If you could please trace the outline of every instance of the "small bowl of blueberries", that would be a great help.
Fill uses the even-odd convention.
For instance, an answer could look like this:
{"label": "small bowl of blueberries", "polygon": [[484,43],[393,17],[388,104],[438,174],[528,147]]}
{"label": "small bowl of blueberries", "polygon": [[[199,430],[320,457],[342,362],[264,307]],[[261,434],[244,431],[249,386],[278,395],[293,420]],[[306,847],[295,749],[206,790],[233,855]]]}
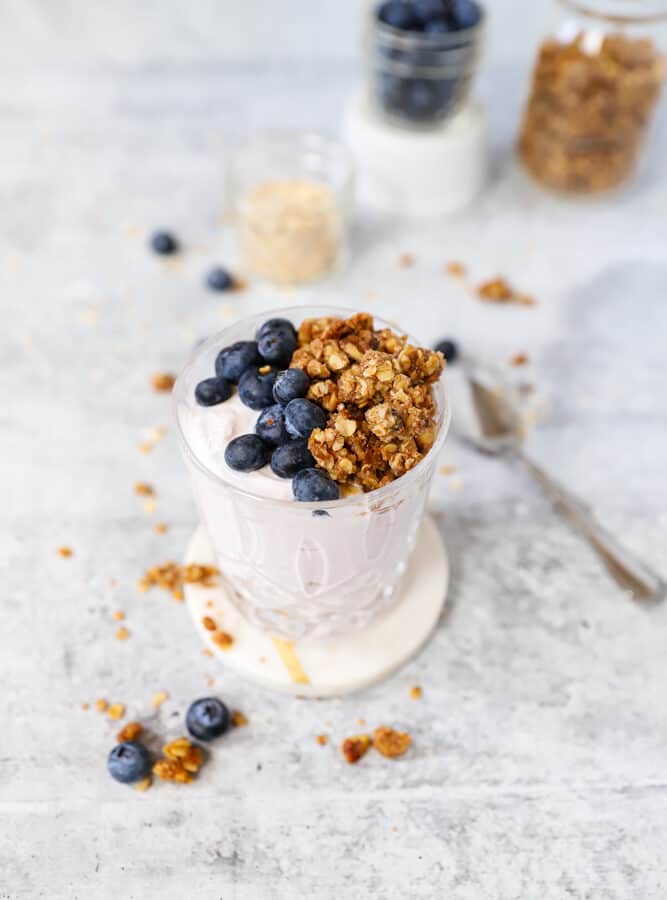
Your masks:
{"label": "small bowl of blueberries", "polygon": [[374,7],[370,23],[368,43],[371,95],[376,110],[389,122],[404,127],[426,129],[437,127],[455,114],[469,95],[480,55],[484,22],[484,9],[476,0],[384,0]]}

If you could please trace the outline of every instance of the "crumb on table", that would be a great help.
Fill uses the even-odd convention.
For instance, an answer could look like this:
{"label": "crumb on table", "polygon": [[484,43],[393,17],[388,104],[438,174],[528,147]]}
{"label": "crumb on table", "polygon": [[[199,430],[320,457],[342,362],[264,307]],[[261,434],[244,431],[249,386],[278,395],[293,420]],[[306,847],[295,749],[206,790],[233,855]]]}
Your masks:
{"label": "crumb on table", "polygon": [[346,738],[341,745],[341,752],[348,764],[355,764],[365,755],[372,745],[372,739],[367,733]]}
{"label": "crumb on table", "polygon": [[150,380],[153,390],[159,393],[170,392],[173,388],[176,378],[173,374],[165,372],[157,372],[152,375]]}
{"label": "crumb on table", "polygon": [[57,554],[63,558],[69,558],[73,556],[73,551],[70,547],[66,546],[62,546],[57,549]]}
{"label": "crumb on table", "polygon": [[389,758],[393,758],[401,756],[405,754],[413,741],[407,732],[400,732],[387,726],[380,726],[373,731],[373,745],[382,755]]}

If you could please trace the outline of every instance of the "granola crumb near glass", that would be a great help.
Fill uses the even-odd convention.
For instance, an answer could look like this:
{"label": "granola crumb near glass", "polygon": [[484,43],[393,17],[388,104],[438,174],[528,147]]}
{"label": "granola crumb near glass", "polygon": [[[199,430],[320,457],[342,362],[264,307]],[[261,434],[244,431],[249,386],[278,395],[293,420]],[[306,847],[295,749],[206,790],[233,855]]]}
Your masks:
{"label": "granola crumb near glass", "polygon": [[341,746],[341,752],[348,764],[355,764],[366,754],[372,745],[372,740],[370,736],[365,734],[349,737],[344,740]]}
{"label": "granola crumb near glass", "polygon": [[405,754],[411,745],[412,741],[411,736],[406,732],[401,732],[387,726],[380,726],[373,731],[373,747],[384,756],[389,758],[393,758],[401,756]]}

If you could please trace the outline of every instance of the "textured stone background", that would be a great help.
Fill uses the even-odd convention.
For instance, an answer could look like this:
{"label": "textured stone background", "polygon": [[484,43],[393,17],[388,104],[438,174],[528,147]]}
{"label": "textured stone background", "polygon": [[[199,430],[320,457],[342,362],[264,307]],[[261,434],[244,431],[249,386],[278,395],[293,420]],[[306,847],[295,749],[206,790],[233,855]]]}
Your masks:
{"label": "textured stone background", "polygon": [[[638,609],[610,581],[592,553],[558,518],[518,470],[472,455],[453,437],[442,458],[457,467],[458,482],[440,476],[433,494],[455,569],[449,613],[422,656],[382,686],[342,701],[311,703],[270,696],[224,673],[203,656],[183,608],[159,595],[138,596],[135,581],[146,566],[180,554],[196,520],[173,432],[147,457],[136,450],[147,428],[170,422],[169,401],[147,388],[151,371],[179,368],[194,341],[235,315],[285,303],[285,295],[256,285],[229,303],[201,288],[201,274],[213,260],[233,260],[233,247],[219,226],[224,194],[223,158],[230,136],[266,124],[303,125],[333,131],[355,78],[355,62],[303,55],[257,62],[244,49],[237,63],[195,48],[229,41],[212,23],[215,4],[188,4],[181,15],[206,37],[189,52],[176,4],[115,5],[123,16],[97,4],[32,2],[2,6],[0,193],[0,349],[4,587],[0,608],[0,673],[3,719],[0,759],[0,897],[13,900],[159,897],[247,900],[345,897],[648,900],[667,893],[666,608]],[[349,270],[325,285],[289,295],[289,302],[337,299],[402,320],[426,340],[451,332],[476,351],[501,360],[525,350],[534,362],[526,374],[551,398],[552,416],[530,441],[534,455],[589,501],[604,520],[667,576],[667,365],[663,339],[667,329],[667,141],[659,126],[644,174],[632,191],[598,203],[565,204],[538,194],[518,173],[509,153],[524,84],[522,64],[493,55],[479,89],[492,106],[496,178],[480,204],[454,221],[414,227],[359,218]],[[103,696],[123,702],[161,734],[176,737],[187,702],[206,691],[206,676],[215,676],[215,691],[248,714],[251,723],[220,743],[195,786],[157,786],[143,796],[110,782],[103,761],[117,727],[79,704]],[[411,757],[393,763],[371,754],[356,768],[342,764],[335,746],[362,718],[408,726],[416,741]],[[501,271],[540,300],[536,309],[495,308],[478,302],[440,270],[449,259],[466,261],[475,280]],[[168,267],[145,252],[144,235],[160,223],[174,227],[189,247],[181,265]],[[131,491],[139,478],[157,485],[160,509],[149,517]],[[125,609],[131,640],[116,642],[111,612]],[[417,254],[416,267],[399,271],[396,258],[406,250]],[[154,715],[149,700],[161,688],[172,698]],[[152,533],[156,519],[171,524],[166,537]],[[62,543],[76,549],[71,561],[55,555]],[[416,682],[425,688],[421,702],[407,697]],[[324,730],[333,742],[320,749],[314,736]]]}

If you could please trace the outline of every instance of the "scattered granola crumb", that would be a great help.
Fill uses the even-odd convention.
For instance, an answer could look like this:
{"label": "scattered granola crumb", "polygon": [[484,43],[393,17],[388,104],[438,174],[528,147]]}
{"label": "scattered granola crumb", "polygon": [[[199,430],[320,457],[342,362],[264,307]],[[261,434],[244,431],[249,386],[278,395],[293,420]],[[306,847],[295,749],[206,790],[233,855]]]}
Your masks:
{"label": "scattered granola crumb", "polygon": [[155,693],[152,699],[152,707],[157,710],[169,697],[168,692],[164,691],[160,691]]}
{"label": "scattered granola crumb", "polygon": [[152,785],[152,779],[149,775],[145,777],[135,784],[135,790],[142,793],[150,789]]}
{"label": "scattered granola crumb", "polygon": [[466,275],[466,267],[462,263],[455,261],[446,264],[445,269],[445,273],[453,277],[461,278]]}
{"label": "scattered granola crumb", "polygon": [[222,650],[228,650],[234,642],[234,638],[226,632],[222,631],[217,631],[212,636],[213,642]]}
{"label": "scattered granola crumb", "polygon": [[155,493],[153,486],[145,482],[136,482],[134,488],[135,493],[140,496],[153,496]]}
{"label": "scattered granola crumb", "polygon": [[156,523],[154,526],[155,533],[160,534],[165,534],[168,530],[168,525],[165,523]]}
{"label": "scattered granola crumb", "polygon": [[117,630],[115,634],[116,639],[120,641],[124,641],[128,639],[130,635],[129,630],[124,626],[120,626]]}
{"label": "scattered granola crumb", "polygon": [[211,600],[207,600],[205,605],[207,609],[208,608],[214,608],[215,605],[213,601]]}
{"label": "scattered granola crumb", "polygon": [[90,704],[86,702],[82,702],[84,703],[81,703],[81,709],[84,710],[84,711],[89,709],[90,708]]}
{"label": "scattered granola crumb", "polygon": [[153,374],[150,379],[153,390],[157,392],[170,392],[173,388],[176,378],[173,374],[165,372],[159,372]]}
{"label": "scattered granola crumb", "polygon": [[217,629],[217,625],[215,621],[209,616],[204,616],[202,619],[202,623],[207,631],[214,631]]}
{"label": "scattered granola crumb", "polygon": [[366,720],[363,718],[359,718],[358,721],[359,726],[363,727],[364,726],[366,725]]}
{"label": "scattered granola crumb", "polygon": [[108,708],[109,705],[107,699],[100,698],[95,701],[95,707],[97,711],[101,712],[105,712]]}
{"label": "scattered granola crumb", "polygon": [[199,584],[203,587],[208,588],[215,586],[219,570],[213,566],[194,564],[182,566],[170,561],[169,562],[149,568],[139,581],[139,589],[144,592],[155,586],[159,587],[170,592],[173,598],[179,602],[183,600],[183,593],[182,589],[183,583]]}
{"label": "scattered granola crumb", "polygon": [[412,267],[415,263],[415,256],[411,253],[405,253],[401,254],[399,258],[399,268],[407,268]]}
{"label": "scattered granola crumb", "polygon": [[117,621],[123,621],[125,618],[125,614],[124,612],[120,610],[116,610],[113,614],[113,618]]}
{"label": "scattered granola crumb", "polygon": [[448,487],[453,491],[459,491],[463,488],[463,483],[460,478],[456,477],[452,477],[448,483]]}
{"label": "scattered granola crumb", "polygon": [[359,761],[365,755],[372,745],[372,740],[370,736],[366,734],[362,734],[357,736],[346,738],[341,745],[341,751],[344,757],[349,764],[353,764]]}
{"label": "scattered granola crumb", "polygon": [[213,687],[215,683],[215,679],[212,675],[207,675],[205,679],[206,683],[208,687]]}
{"label": "scattered granola crumb", "polygon": [[522,293],[516,291],[504,277],[500,276],[483,282],[477,288],[477,294],[480,299],[491,302],[500,303],[513,303],[527,306],[531,306],[535,305],[535,299],[529,295]]}
{"label": "scattered granola crumb", "polygon": [[414,685],[410,690],[410,697],[413,699],[420,699],[423,695],[423,691],[420,685]]}
{"label": "scattered granola crumb", "polygon": [[245,714],[238,710],[233,710],[231,714],[231,718],[232,724],[236,727],[242,727],[248,724],[249,721]]}
{"label": "scattered granola crumb", "polygon": [[137,739],[144,729],[139,722],[133,721],[128,723],[117,733],[117,742],[133,741]]}
{"label": "scattered granola crumb", "polygon": [[456,471],[456,467],[452,465],[446,465],[440,466],[439,473],[444,476],[449,476],[453,475]]}
{"label": "scattered granola crumb", "polygon": [[149,430],[147,439],[138,444],[140,452],[146,454],[151,452],[164,437],[167,432],[166,426],[158,426]]}
{"label": "scattered granola crumb", "polygon": [[526,365],[529,361],[529,356],[525,353],[521,352],[513,355],[510,359],[510,364],[513,366],[522,366]]}
{"label": "scattered granola crumb", "polygon": [[203,649],[202,650],[202,654],[208,657],[213,657],[214,655],[213,651],[210,650],[210,648],[205,648]]}
{"label": "scattered granola crumb", "polygon": [[374,730],[373,737],[373,743],[375,748],[384,756],[390,758],[401,756],[406,753],[412,742],[410,735],[406,732],[400,732],[386,726],[380,726]]}
{"label": "scattered granola crumb", "polygon": [[70,547],[66,546],[62,546],[58,548],[57,553],[63,558],[69,558],[73,556],[73,551]]}
{"label": "scattered granola crumb", "polygon": [[258,370],[259,374],[263,375],[268,374],[271,372],[271,366],[269,365],[263,365],[265,366],[261,366]]}
{"label": "scattered granola crumb", "polygon": [[316,736],[316,740],[317,742],[320,746],[324,746],[328,744],[328,735],[324,734],[320,734]]}
{"label": "scattered granola crumb", "polygon": [[192,775],[197,773],[200,769],[203,761],[201,749],[191,744],[187,737],[180,737],[163,747],[164,759],[158,760],[153,767],[153,773],[163,780],[189,784],[192,780]]}
{"label": "scattered granola crumb", "polygon": [[149,498],[144,501],[142,505],[145,512],[151,514],[155,512],[157,508],[157,504],[156,500],[152,498]]}
{"label": "scattered granola crumb", "polygon": [[126,708],[124,704],[120,703],[116,703],[109,706],[107,711],[108,717],[114,720],[119,720],[124,716]]}

